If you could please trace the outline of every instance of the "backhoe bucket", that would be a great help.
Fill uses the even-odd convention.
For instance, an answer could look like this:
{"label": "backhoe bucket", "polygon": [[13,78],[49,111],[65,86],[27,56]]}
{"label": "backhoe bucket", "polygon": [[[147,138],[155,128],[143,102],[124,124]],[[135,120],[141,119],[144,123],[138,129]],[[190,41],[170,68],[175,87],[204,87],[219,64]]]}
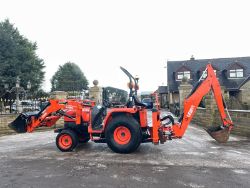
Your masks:
{"label": "backhoe bucket", "polygon": [[9,128],[13,129],[15,132],[19,133],[23,133],[27,132],[27,127],[28,121],[30,118],[32,116],[25,113],[21,113],[14,121],[8,124]]}
{"label": "backhoe bucket", "polygon": [[214,138],[217,142],[222,143],[226,143],[228,141],[229,137],[230,131],[228,127],[223,127],[219,126],[217,127],[213,127],[209,128],[206,130],[211,137]]}

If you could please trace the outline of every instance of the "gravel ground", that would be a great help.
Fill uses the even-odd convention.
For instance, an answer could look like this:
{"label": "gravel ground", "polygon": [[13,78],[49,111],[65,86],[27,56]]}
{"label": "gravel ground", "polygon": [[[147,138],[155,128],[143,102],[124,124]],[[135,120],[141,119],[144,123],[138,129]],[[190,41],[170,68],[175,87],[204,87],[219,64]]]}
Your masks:
{"label": "gravel ground", "polygon": [[250,187],[250,140],[242,137],[231,136],[229,142],[224,144],[220,144],[210,138],[204,130],[195,125],[190,125],[183,139],[170,141],[162,145],[156,146],[150,143],[142,144],[136,152],[131,154],[118,154],[111,151],[106,144],[98,144],[90,142],[79,146],[74,152],[68,153],[63,153],[58,150],[55,145],[55,139],[56,135],[51,131],[30,133],[0,137],[0,187],[16,187],[20,188],[35,187],[123,187],[180,187],[203,188],[208,187],[219,188]]}

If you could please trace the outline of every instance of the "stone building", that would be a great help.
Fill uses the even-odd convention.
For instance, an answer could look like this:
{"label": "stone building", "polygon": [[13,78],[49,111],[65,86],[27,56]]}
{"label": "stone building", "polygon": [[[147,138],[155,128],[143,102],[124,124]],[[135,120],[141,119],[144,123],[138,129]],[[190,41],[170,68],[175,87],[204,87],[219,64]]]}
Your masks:
{"label": "stone building", "polygon": [[159,86],[158,88],[159,100],[161,109],[162,108],[168,108],[169,104],[168,103],[168,87],[166,86]]}
{"label": "stone building", "polygon": [[[244,109],[248,109],[250,106],[250,57],[225,58],[209,59],[200,59],[196,60],[193,56],[190,60],[178,61],[167,61],[168,86],[168,90],[169,94],[168,96],[170,104],[179,103],[179,94],[180,96],[179,88],[183,77],[186,77],[189,84],[194,85],[199,79],[202,75],[205,70],[207,64],[211,63],[214,69],[219,81],[223,91],[223,94],[228,102],[230,108]],[[206,74],[204,74],[202,79],[205,79]]]}

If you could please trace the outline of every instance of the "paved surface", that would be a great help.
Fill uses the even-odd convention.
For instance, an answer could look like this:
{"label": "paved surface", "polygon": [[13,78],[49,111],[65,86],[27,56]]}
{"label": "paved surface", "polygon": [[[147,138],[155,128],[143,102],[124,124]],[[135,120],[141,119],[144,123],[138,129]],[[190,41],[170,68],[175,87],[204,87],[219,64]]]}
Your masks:
{"label": "paved surface", "polygon": [[67,153],[60,152],[56,147],[54,141],[56,136],[52,131],[31,133],[7,136],[0,137],[0,187],[16,187],[20,188],[37,187],[112,187],[180,187],[202,188],[209,187],[215,188],[246,187],[250,188],[250,141],[246,139],[238,137],[231,137],[228,143],[224,144],[218,144],[208,136],[206,132],[196,126],[193,125],[189,127],[183,139],[179,140],[169,141],[163,145],[155,146],[150,143],[142,144],[135,153],[126,155],[113,153],[105,144],[101,144],[89,143],[78,147],[75,152]]}

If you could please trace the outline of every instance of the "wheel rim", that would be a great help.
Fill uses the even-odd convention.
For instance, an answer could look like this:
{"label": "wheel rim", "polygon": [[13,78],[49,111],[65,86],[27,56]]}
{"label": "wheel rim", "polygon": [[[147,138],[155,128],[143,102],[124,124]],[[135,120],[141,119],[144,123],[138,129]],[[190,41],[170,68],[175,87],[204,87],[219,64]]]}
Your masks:
{"label": "wheel rim", "polygon": [[130,130],[126,127],[124,126],[120,126],[116,128],[114,132],[114,138],[115,142],[121,145],[125,145],[125,144],[129,143],[129,142],[131,139],[131,134]]}
{"label": "wheel rim", "polygon": [[69,149],[72,145],[73,142],[71,136],[66,134],[64,134],[60,136],[59,141],[59,146],[63,149]]}

